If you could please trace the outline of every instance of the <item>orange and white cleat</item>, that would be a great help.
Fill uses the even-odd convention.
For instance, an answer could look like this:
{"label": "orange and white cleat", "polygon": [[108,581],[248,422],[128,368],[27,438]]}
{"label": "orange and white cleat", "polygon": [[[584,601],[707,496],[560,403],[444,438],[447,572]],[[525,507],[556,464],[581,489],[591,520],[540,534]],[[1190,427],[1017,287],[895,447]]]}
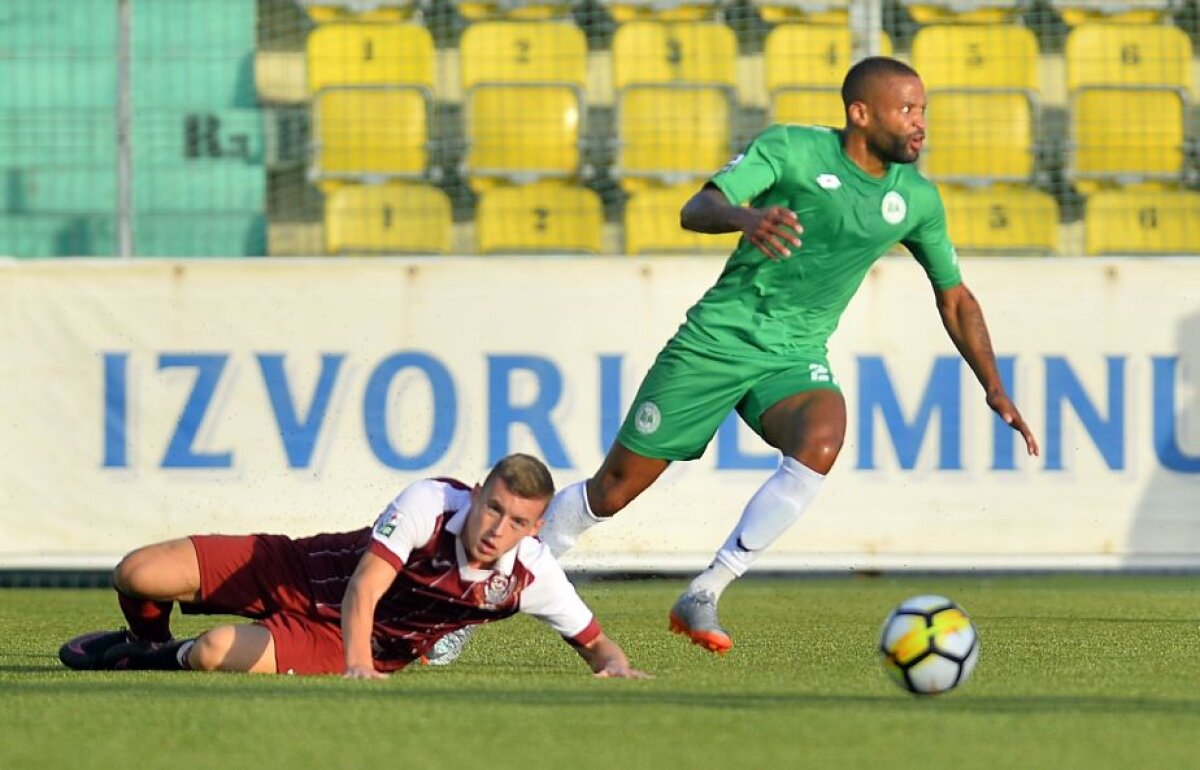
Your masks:
{"label": "orange and white cleat", "polygon": [[685,593],[678,598],[669,615],[669,629],[675,633],[685,635],[695,644],[719,655],[724,655],[732,648],[733,642],[729,634],[719,623],[717,618],[715,597],[707,593]]}

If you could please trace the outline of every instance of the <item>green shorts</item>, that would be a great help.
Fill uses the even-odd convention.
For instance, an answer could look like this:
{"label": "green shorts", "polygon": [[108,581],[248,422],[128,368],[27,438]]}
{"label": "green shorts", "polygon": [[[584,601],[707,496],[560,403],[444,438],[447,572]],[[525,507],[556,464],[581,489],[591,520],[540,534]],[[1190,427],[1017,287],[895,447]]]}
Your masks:
{"label": "green shorts", "polygon": [[817,389],[840,390],[826,357],[819,353],[801,353],[771,358],[748,359],[744,356],[725,356],[720,352],[698,348],[673,337],[659,354],[643,381],[618,435],[621,444],[642,456],[670,460],[686,460],[699,458],[731,410],[736,409],[740,416],[758,435],[762,436],[761,416],[772,405],[794,394]]}

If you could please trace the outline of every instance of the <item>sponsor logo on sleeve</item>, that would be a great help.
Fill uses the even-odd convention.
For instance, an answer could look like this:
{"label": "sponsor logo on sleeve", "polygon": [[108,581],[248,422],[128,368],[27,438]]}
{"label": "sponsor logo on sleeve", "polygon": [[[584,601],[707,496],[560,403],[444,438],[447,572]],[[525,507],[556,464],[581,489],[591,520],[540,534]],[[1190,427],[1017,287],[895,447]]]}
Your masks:
{"label": "sponsor logo on sleeve", "polygon": [[739,153],[726,163],[717,173],[723,173],[731,170],[739,164],[744,159],[745,155],[744,153]]}
{"label": "sponsor logo on sleeve", "polygon": [[380,515],[375,528],[375,532],[382,537],[386,538],[391,536],[396,529],[400,516],[400,511],[393,509],[389,509]]}

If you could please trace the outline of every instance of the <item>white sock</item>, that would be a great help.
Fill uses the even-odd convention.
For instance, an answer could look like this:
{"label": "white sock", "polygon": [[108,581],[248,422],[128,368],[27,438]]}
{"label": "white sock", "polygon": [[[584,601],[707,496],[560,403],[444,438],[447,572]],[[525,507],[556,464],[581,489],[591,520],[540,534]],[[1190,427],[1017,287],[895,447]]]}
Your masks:
{"label": "white sock", "polygon": [[182,670],[191,670],[191,666],[188,659],[190,653],[197,639],[189,639],[179,646],[176,652],[176,659],[179,665]]}
{"label": "white sock", "polygon": [[592,514],[587,498],[585,480],[563,488],[555,495],[544,514],[543,523],[538,536],[549,548],[555,557],[559,557],[573,547],[580,536],[593,526],[605,520]]}
{"label": "white sock", "polygon": [[784,457],[778,469],[752,496],[735,527],[709,567],[694,580],[689,590],[711,593],[716,599],[733,580],[744,574],[759,554],[786,532],[815,498],[825,477],[790,457]]}

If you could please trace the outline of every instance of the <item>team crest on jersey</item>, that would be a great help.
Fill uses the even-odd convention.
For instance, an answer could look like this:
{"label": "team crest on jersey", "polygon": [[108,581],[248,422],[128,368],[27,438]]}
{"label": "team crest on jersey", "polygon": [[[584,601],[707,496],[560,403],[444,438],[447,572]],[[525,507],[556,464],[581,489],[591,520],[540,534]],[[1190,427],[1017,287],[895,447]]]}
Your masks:
{"label": "team crest on jersey", "polygon": [[883,219],[889,224],[895,225],[903,221],[906,215],[907,208],[906,203],[901,195],[895,191],[890,191],[882,198],[881,212]]}
{"label": "team crest on jersey", "polygon": [[493,573],[484,584],[483,597],[484,607],[488,609],[494,609],[510,598],[512,591],[512,580],[511,576],[498,573]]}
{"label": "team crest on jersey", "polygon": [[659,427],[661,423],[661,413],[659,407],[654,403],[650,401],[646,401],[641,404],[636,413],[635,418],[635,427],[638,432],[644,435],[648,435],[654,433]]}
{"label": "team crest on jersey", "polygon": [[823,173],[816,177],[816,182],[822,189],[831,190],[839,189],[841,186],[841,180],[834,174]]}

